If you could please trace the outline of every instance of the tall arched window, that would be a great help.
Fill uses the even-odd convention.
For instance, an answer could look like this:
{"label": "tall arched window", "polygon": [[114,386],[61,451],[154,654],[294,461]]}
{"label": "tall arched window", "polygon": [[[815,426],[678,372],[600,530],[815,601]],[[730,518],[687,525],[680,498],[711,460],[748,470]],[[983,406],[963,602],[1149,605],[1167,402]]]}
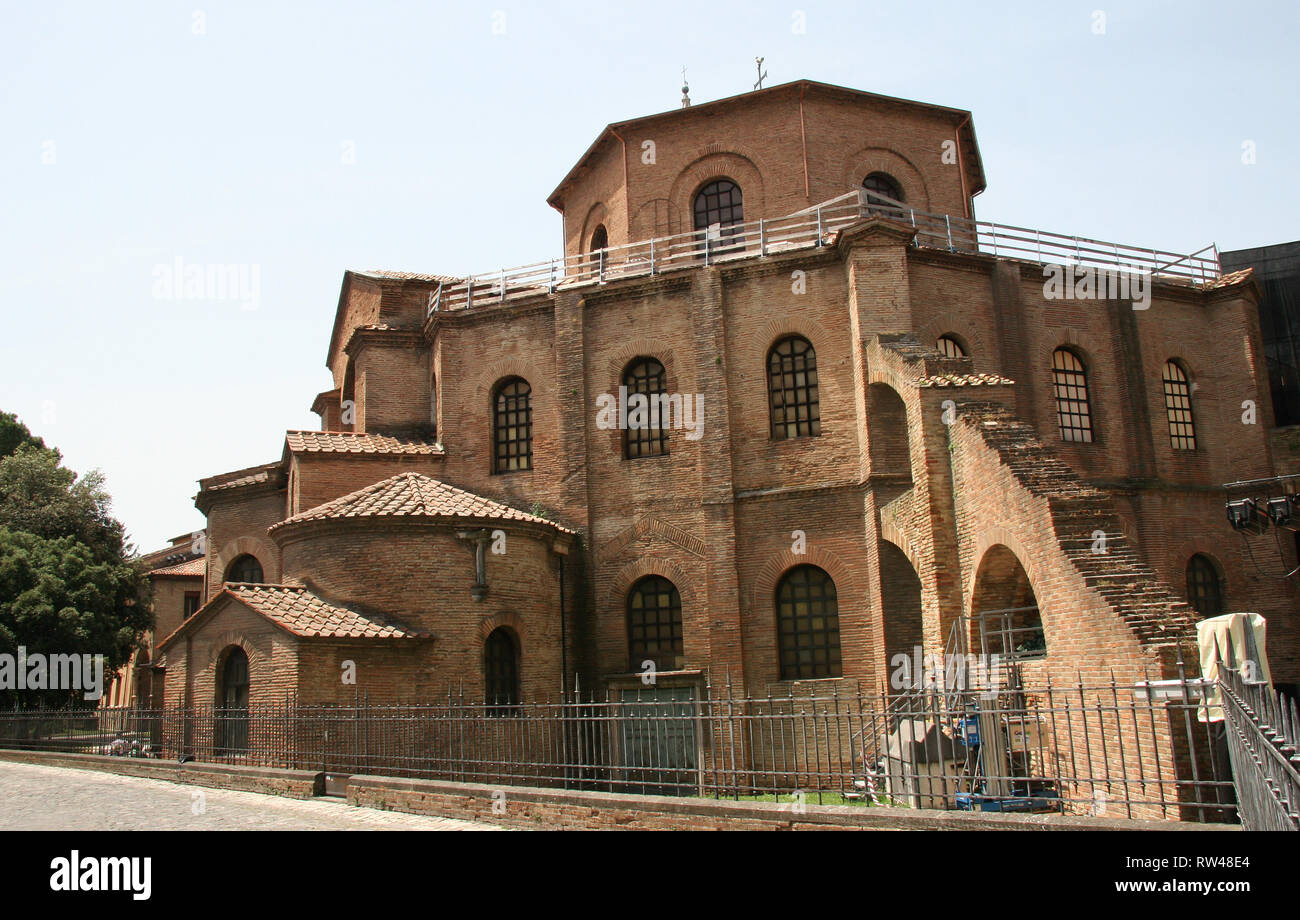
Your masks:
{"label": "tall arched window", "polygon": [[1057,348],[1053,354],[1053,382],[1060,434],[1063,441],[1088,443],[1093,441],[1093,431],[1086,368],[1077,355],[1065,348]]}
{"label": "tall arched window", "polygon": [[1196,450],[1196,439],[1191,399],[1191,388],[1187,373],[1175,360],[1166,361],[1163,373],[1163,389],[1168,421],[1171,444],[1174,450]]}
{"label": "tall arched window", "polygon": [[589,251],[595,253],[601,250],[608,248],[608,235],[606,227],[602,224],[596,228],[591,237]]}
{"label": "tall arched window", "polygon": [[961,343],[952,335],[944,335],[939,338],[936,343],[937,350],[946,357],[955,358],[966,357],[967,353]]}
{"label": "tall arched window", "polygon": [[877,171],[870,174],[863,180],[863,188],[867,191],[868,209],[869,214],[896,215],[900,213],[900,209],[893,202],[905,203],[904,193],[899,182],[887,173]]}
{"label": "tall arched window", "polygon": [[245,554],[236,558],[227,569],[224,582],[235,583],[260,584],[264,583],[264,573],[263,568],[258,559],[251,555]]}
{"label": "tall arched window", "polygon": [[248,741],[248,711],[250,682],[248,658],[243,649],[234,645],[226,653],[219,674],[219,684],[217,694],[217,712],[214,722],[215,736],[214,741],[218,754],[236,754],[246,752]]}
{"label": "tall arched window", "polygon": [[484,645],[485,702],[490,707],[513,707],[519,705],[521,698],[519,674],[519,649],[511,630],[505,627],[499,627],[490,633]]}
{"label": "tall arched window", "polygon": [[817,366],[815,350],[807,340],[797,335],[780,339],[772,348],[768,357],[768,373],[771,434],[775,440],[820,435],[820,413]]}
{"label": "tall arched window", "polygon": [[660,576],[651,575],[640,579],[630,590],[627,601],[627,625],[630,671],[641,671],[644,661],[652,661],[656,671],[679,670],[683,665],[683,642],[682,607],[679,592],[672,582]]}
{"label": "tall arched window", "polygon": [[801,565],[789,571],[779,583],[776,595],[780,672],[782,680],[829,678],[841,676],[841,659],[837,596],[835,585],[827,572],[815,566]]}
{"label": "tall arched window", "polygon": [[499,384],[494,393],[493,454],[493,471],[498,474],[521,470],[530,470],[532,454],[532,425],[531,388],[527,381],[514,376]]}
{"label": "tall arched window", "polygon": [[734,182],[725,178],[710,182],[698,192],[694,200],[694,227],[696,231],[704,231],[719,224],[718,241],[711,240],[711,249],[715,242],[724,244],[729,248],[744,244],[740,226],[743,222],[743,205],[741,188]]}
{"label": "tall arched window", "polygon": [[1195,554],[1189,560],[1186,571],[1187,595],[1189,604],[1203,617],[1213,617],[1223,613],[1222,587],[1217,567],[1210,558],[1202,554]]}
{"label": "tall arched window", "polygon": [[[667,401],[659,398],[667,393],[665,367],[655,358],[642,357],[630,364],[623,374],[622,385],[626,388],[628,404],[628,425],[624,432],[624,455],[627,460],[668,454],[668,426],[672,419],[664,418],[661,411],[668,408]],[[632,400],[638,394],[645,399]]]}

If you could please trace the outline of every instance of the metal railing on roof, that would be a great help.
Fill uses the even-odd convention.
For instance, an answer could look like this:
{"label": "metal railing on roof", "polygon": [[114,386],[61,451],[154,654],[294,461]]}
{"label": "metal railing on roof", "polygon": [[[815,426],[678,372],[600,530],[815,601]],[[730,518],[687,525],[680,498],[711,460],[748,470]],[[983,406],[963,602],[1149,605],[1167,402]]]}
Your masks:
{"label": "metal railing on roof", "polygon": [[868,217],[881,216],[913,227],[915,247],[977,253],[1044,264],[1066,264],[1133,274],[1147,274],[1166,282],[1207,283],[1221,277],[1217,247],[1210,245],[1190,255],[920,211],[873,192],[857,190],[787,216],[709,228],[612,247],[441,283],[429,297],[429,313],[469,309],[586,285],[600,285],[613,280],[651,276],[686,269],[826,246],[834,241],[841,230]]}

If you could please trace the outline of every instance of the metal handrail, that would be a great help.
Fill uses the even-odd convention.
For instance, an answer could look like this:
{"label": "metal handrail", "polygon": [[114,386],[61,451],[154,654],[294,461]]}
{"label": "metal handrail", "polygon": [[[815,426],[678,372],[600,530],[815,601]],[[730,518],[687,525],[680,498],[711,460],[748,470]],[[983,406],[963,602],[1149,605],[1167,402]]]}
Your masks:
{"label": "metal handrail", "polygon": [[708,228],[661,237],[467,277],[444,285],[429,305],[430,313],[473,308],[474,304],[501,303],[511,297],[550,293],[572,286],[602,285],[616,279],[653,276],[672,270],[711,265],[826,245],[843,229],[870,216],[885,216],[914,228],[913,246],[960,252],[984,253],[1042,264],[1064,264],[1151,275],[1170,281],[1209,283],[1222,275],[1216,246],[1207,246],[1191,255],[915,210],[877,193],[856,190],[786,216]]}

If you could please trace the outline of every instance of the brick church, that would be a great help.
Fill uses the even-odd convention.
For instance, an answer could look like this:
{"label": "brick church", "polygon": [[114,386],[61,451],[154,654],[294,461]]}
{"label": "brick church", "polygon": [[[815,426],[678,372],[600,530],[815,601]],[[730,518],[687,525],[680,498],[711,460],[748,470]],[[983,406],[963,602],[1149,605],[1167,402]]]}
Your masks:
{"label": "brick church", "polygon": [[[970,112],[804,81],[608,125],[548,197],[564,227],[564,258],[482,276],[346,271],[325,361],[333,382],[313,400],[320,431],[289,431],[269,463],[204,479],[196,503],[208,520],[203,547],[185,540],[155,556],[156,635],[134,678],[136,698],[161,705],[369,699],[411,702],[459,693],[485,700],[545,699],[577,685],[603,693],[641,686],[647,669],[667,692],[703,693],[707,677],[757,694],[838,681],[887,686],[897,655],[957,648],[1015,656],[1032,676],[1173,677],[1199,617],[1243,610],[1267,616],[1273,676],[1281,684],[1300,679],[1296,634],[1297,583],[1260,571],[1262,548],[1228,525],[1221,484],[1274,476],[1270,398],[1252,272],[1220,273],[1217,261],[1152,252],[975,222],[974,203],[986,180]],[[1109,288],[1056,297],[1045,282],[1047,262],[1147,272],[1147,303]],[[1294,541],[1272,550],[1278,568],[1296,565]]]}

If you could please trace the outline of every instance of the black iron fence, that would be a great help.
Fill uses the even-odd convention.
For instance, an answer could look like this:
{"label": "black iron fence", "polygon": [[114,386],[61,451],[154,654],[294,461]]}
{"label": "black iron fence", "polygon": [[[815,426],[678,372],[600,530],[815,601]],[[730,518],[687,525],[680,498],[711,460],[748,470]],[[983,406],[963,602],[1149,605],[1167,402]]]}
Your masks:
{"label": "black iron fence", "polygon": [[1300,717],[1295,702],[1272,690],[1267,683],[1248,680],[1241,670],[1229,669],[1221,664],[1219,688],[1227,745],[1239,800],[1240,821],[1247,830],[1300,830],[1300,753],[1297,749],[1297,740],[1300,736]]}
{"label": "black iron fence", "polygon": [[1236,799],[1216,723],[1206,722],[1206,707],[1186,686],[1171,699],[1112,680],[1101,684],[986,690],[921,689],[889,696],[814,682],[781,695],[745,696],[709,686],[641,687],[592,696],[571,694],[559,701],[494,706],[458,697],[420,704],[382,704],[359,698],[351,705],[319,705],[290,700],[235,709],[208,707],[0,712],[0,747],[177,759],[316,770],[337,774],[391,775],[499,785],[557,786],[637,793],[836,804],[1043,812],[1206,821],[1236,821]]}

